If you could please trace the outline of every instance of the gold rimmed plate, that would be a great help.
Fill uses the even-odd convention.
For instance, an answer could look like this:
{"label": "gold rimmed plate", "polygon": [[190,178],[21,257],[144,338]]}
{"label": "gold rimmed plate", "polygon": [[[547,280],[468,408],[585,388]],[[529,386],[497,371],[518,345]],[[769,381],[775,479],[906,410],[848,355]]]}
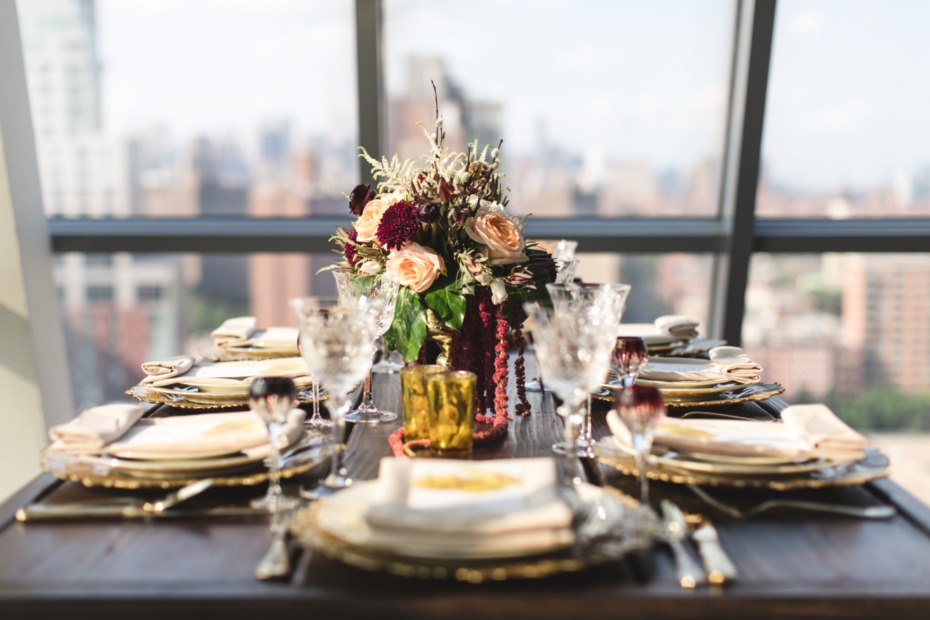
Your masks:
{"label": "gold rimmed plate", "polygon": [[[754,401],[766,400],[784,392],[784,387],[777,383],[761,382],[754,384],[730,389],[716,394],[706,395],[702,398],[698,398],[694,400],[682,400],[666,399],[666,405],[670,410],[684,408],[709,407],[735,404]],[[592,397],[597,400],[613,403],[616,391],[605,387],[594,393]]]}
{"label": "gold rimmed plate", "polygon": [[580,544],[554,544],[548,548],[536,547],[517,552],[512,549],[498,553],[486,549],[480,553],[470,553],[467,547],[459,546],[443,548],[384,543],[376,547],[367,543],[370,536],[364,513],[374,501],[376,480],[357,484],[349,490],[317,502],[297,512],[291,521],[291,532],[302,546],[318,551],[331,558],[362,569],[424,579],[451,579],[473,583],[518,579],[541,578],[560,573],[577,572],[592,566],[621,559],[626,553],[651,547],[655,531],[655,523],[638,524],[630,515],[638,508],[638,502],[614,489],[581,485],[578,489],[582,513],[576,521],[586,523],[596,518],[604,520],[599,526],[607,536]]}
{"label": "gold rimmed plate", "polygon": [[[88,487],[131,489],[159,488],[164,489],[181,487],[207,477],[214,478],[213,486],[253,486],[268,481],[268,472],[261,458],[248,461],[248,457],[230,457],[226,459],[215,459],[212,464],[209,459],[199,459],[185,468],[177,463],[127,462],[123,459],[64,454],[46,449],[41,456],[41,468],[59,479],[73,481]],[[301,453],[300,458],[281,469],[281,478],[289,478],[304,474],[328,462],[329,451],[322,445]]]}
{"label": "gold rimmed plate", "polygon": [[[816,461],[777,465],[736,465],[687,459],[680,455],[675,459],[650,458],[646,473],[650,479],[676,484],[687,484],[744,488],[763,488],[781,491],[839,486],[851,486],[860,485],[888,475],[888,459],[876,449],[869,449],[865,458],[854,462],[834,462]],[[595,448],[599,461],[624,475],[633,476],[638,475],[634,458],[630,452],[619,447],[612,435],[599,440]]]}

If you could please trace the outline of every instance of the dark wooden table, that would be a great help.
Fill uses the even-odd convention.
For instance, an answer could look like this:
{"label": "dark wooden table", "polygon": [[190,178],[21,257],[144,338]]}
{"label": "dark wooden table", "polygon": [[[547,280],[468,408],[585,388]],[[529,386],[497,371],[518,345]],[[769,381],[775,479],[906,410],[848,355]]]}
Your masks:
{"label": "dark wooden table", "polygon": [[[252,571],[269,544],[266,518],[164,520],[149,522],[88,521],[67,523],[17,523],[12,519],[16,508],[39,497],[48,502],[116,493],[104,490],[90,490],[43,475],[0,507],[0,618],[178,618],[182,617],[263,618],[462,618],[758,618],[930,618],[930,510],[889,481],[879,481],[860,488],[819,492],[823,500],[894,503],[901,514],[885,522],[796,512],[769,513],[744,521],[717,519],[723,543],[740,570],[740,581],[726,588],[681,589],[676,582],[670,553],[661,546],[640,561],[542,580],[472,585],[450,582],[420,581],[360,571],[294,547],[296,570],[284,583],[257,582]],[[533,415],[512,421],[508,439],[501,445],[476,451],[477,459],[549,455],[551,444],[561,436],[561,425],[549,396],[532,395]],[[389,454],[387,435],[396,426],[355,428],[349,439],[347,456],[351,474],[358,479],[376,478],[379,459]],[[654,484],[654,498],[670,497],[689,509],[715,515],[683,487]],[[396,375],[376,381],[379,404],[399,408]],[[741,413],[766,417],[784,404],[775,400],[759,405],[740,406]],[[207,493],[244,500],[262,490],[215,490]],[[595,407],[595,435],[605,434],[604,407]],[[630,482],[602,469],[608,482],[631,490]]]}

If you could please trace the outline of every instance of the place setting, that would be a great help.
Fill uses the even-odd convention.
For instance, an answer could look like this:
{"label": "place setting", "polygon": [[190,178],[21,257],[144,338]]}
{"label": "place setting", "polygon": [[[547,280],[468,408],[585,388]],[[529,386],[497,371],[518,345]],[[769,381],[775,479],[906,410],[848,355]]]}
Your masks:
{"label": "place setting", "polygon": [[297,344],[298,329],[290,326],[276,326],[260,327],[255,316],[240,316],[227,319],[210,333],[212,345],[201,350],[203,357],[218,361],[258,360],[300,356]]}
{"label": "place setting", "polygon": [[[287,478],[305,473],[323,462],[330,451],[323,435],[307,429],[305,422],[306,413],[296,406],[296,397],[271,425],[256,407],[246,411],[143,417],[143,408],[129,404],[110,404],[87,409],[69,422],[50,429],[51,444],[41,454],[41,463],[44,470],[62,479],[74,481],[86,486],[127,489],[178,488],[206,478],[212,478],[212,486],[251,486],[261,484],[279,476]],[[250,384],[250,402],[254,405],[257,394],[274,380],[286,381],[296,391],[290,378],[259,378]],[[281,460],[279,450],[286,456]]]}
{"label": "place setting", "polygon": [[[268,376],[283,376],[292,379],[298,388],[298,401],[305,404],[314,402],[313,381],[301,356],[294,357],[218,362],[184,355],[144,363],[141,367],[146,376],[136,385],[128,389],[126,393],[143,402],[168,405],[183,409],[206,409],[239,408],[247,406],[250,383],[257,377]],[[325,392],[319,398],[326,399]]]}
{"label": "place setting", "polygon": [[614,359],[611,369],[614,377],[594,393],[594,397],[611,403],[618,389],[633,384],[655,387],[660,390],[667,407],[674,409],[690,409],[765,400],[784,392],[784,388],[776,382],[762,381],[762,366],[750,358],[740,347],[720,346],[708,350],[706,358],[652,356],[644,339],[638,336],[618,336],[614,352]]}

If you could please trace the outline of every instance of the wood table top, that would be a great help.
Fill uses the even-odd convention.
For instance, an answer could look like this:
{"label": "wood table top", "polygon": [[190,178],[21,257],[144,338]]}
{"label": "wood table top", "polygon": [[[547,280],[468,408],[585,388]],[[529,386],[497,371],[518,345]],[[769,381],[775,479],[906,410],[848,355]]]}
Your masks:
{"label": "wood table top", "polygon": [[[294,572],[285,582],[258,582],[252,572],[270,542],[267,517],[143,521],[99,521],[19,523],[14,520],[15,509],[39,498],[48,503],[122,494],[114,490],[90,489],[43,474],[0,507],[0,618],[115,618],[218,617],[231,618],[280,617],[355,618],[370,614],[383,618],[701,618],[825,618],[925,618],[930,610],[930,510],[890,481],[880,480],[861,487],[802,492],[808,497],[852,503],[888,503],[898,507],[898,517],[879,521],[793,511],[772,512],[739,521],[720,516],[681,485],[653,483],[652,499],[670,498],[687,510],[714,516],[722,542],[740,571],[739,581],[723,588],[680,589],[669,550],[662,545],[629,561],[550,578],[475,585],[443,581],[424,581],[359,570],[293,546]],[[562,425],[551,396],[531,394],[532,415],[511,421],[508,438],[497,446],[476,449],[474,458],[507,458],[551,455],[551,445],[562,437]],[[390,454],[387,437],[400,422],[381,426],[359,426],[350,432],[346,453],[349,472],[357,480],[377,478],[379,459]],[[400,411],[398,375],[378,375],[375,384],[377,404]],[[775,416],[785,402],[779,399],[731,406],[731,412],[763,418]],[[263,489],[212,489],[206,494],[245,502]],[[597,472],[608,483],[632,493],[632,481],[601,465]],[[594,436],[606,435],[605,406],[594,406]]]}

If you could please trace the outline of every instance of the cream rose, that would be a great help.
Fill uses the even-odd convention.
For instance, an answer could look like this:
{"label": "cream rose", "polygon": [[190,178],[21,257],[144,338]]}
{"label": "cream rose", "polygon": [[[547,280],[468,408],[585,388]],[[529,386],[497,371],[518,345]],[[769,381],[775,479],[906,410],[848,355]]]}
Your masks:
{"label": "cream rose", "polygon": [[467,220],[464,227],[465,231],[472,239],[486,247],[489,265],[504,265],[526,261],[527,259],[523,252],[525,241],[518,226],[498,208],[480,208],[475,215]]}
{"label": "cream rose", "polygon": [[376,233],[384,213],[390,206],[404,199],[400,193],[391,193],[371,200],[366,205],[362,213],[355,222],[354,226],[357,232],[357,240],[364,242],[376,241]]}
{"label": "cream rose", "polygon": [[391,252],[385,264],[385,272],[391,280],[418,293],[426,291],[440,275],[445,273],[446,269],[442,257],[434,251],[415,242],[409,242],[400,250]]}

